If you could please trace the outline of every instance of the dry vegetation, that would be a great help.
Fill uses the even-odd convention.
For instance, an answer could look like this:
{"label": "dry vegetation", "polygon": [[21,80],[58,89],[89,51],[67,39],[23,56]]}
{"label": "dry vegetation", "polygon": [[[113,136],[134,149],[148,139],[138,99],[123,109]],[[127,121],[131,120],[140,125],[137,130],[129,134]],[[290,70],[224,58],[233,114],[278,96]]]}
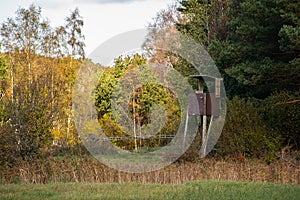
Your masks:
{"label": "dry vegetation", "polygon": [[268,165],[265,162],[257,160],[218,160],[211,158],[204,159],[193,163],[189,162],[178,162],[158,171],[140,174],[123,173],[109,168],[91,157],[86,156],[82,158],[77,157],[51,158],[31,162],[21,161],[18,163],[18,167],[8,168],[0,170],[1,183],[38,183],[61,182],[118,183],[130,182],[147,183],[172,184],[178,184],[190,181],[199,180],[222,180],[239,181],[262,182],[267,182],[288,184],[300,184],[300,163],[294,164],[279,160]]}

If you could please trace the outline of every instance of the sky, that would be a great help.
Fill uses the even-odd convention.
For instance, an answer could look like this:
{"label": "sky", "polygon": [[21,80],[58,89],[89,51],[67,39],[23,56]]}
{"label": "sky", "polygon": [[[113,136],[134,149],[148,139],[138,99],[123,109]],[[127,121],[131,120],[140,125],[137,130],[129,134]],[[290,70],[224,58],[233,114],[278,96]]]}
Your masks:
{"label": "sky", "polygon": [[49,19],[53,27],[59,26],[64,24],[64,19],[70,15],[71,11],[78,7],[83,18],[84,22],[83,32],[85,36],[85,42],[86,46],[85,50],[87,56],[102,43],[115,36],[124,32],[130,31],[147,27],[147,26],[161,9],[165,9],[168,5],[172,4],[175,0],[13,0],[9,1],[5,0],[0,0],[0,22],[2,22],[8,17],[15,17],[15,11],[20,7],[28,8],[30,4],[34,3],[42,8],[42,16]]}

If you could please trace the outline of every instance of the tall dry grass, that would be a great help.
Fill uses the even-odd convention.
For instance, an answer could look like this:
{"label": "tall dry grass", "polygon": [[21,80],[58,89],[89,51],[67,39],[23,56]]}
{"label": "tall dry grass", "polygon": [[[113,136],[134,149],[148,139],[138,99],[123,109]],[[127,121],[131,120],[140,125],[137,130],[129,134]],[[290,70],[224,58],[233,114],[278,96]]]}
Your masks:
{"label": "tall dry grass", "polygon": [[11,168],[7,167],[0,170],[0,179],[1,183],[38,183],[61,182],[80,182],[121,183],[128,182],[149,183],[172,184],[178,184],[195,180],[218,180],[239,181],[262,182],[267,182],[288,184],[300,184],[300,163],[293,164],[280,160],[268,165],[264,162],[259,160],[218,160],[210,158],[203,159],[196,162],[178,162],[171,165],[160,170],[141,174],[126,173],[111,169],[88,156],[82,158],[76,157],[49,158],[44,160],[36,160],[32,162],[19,161],[18,167]]}

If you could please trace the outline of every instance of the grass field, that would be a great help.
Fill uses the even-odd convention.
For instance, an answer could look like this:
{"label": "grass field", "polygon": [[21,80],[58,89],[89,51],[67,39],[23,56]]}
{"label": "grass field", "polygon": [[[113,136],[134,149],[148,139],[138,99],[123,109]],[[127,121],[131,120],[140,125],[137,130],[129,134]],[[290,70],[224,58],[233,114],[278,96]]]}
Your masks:
{"label": "grass field", "polygon": [[138,199],[198,199],[269,199],[281,199],[296,200],[300,199],[300,186],[288,185],[284,185],[265,183],[228,182],[206,181],[202,181],[200,182],[193,182],[177,185],[141,184],[134,183],[116,184],[100,184],[78,183],[55,183],[42,185],[26,184],[18,184],[0,185],[0,199],[21,199],[26,200],[55,199]]}

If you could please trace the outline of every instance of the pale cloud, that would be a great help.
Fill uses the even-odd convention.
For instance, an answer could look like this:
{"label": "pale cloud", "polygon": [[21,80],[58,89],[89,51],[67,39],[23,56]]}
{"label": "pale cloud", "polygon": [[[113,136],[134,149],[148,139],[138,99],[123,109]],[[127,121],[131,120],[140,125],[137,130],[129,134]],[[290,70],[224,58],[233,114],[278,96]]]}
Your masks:
{"label": "pale cloud", "polygon": [[168,7],[166,6],[175,0],[62,0],[18,0],[10,1],[0,0],[1,5],[0,10],[0,23],[8,17],[15,17],[15,11],[20,7],[28,8],[30,4],[34,3],[42,8],[42,16],[49,19],[53,27],[56,27],[65,23],[65,18],[69,15],[71,11],[78,7],[83,18],[84,22],[83,32],[85,36],[86,50],[87,55],[93,51],[96,47],[110,38],[121,33],[137,29],[145,28],[148,24],[155,17],[157,12],[162,9]]}
{"label": "pale cloud", "polygon": [[[44,8],[52,9],[56,9],[65,7],[69,7],[71,5],[93,4],[103,5],[104,4],[125,4],[139,2],[143,2],[148,0],[62,0],[64,1],[58,0],[37,0],[36,3]],[[154,2],[163,2],[168,0],[151,0]]]}
{"label": "pale cloud", "polygon": [[70,7],[72,5],[74,5],[74,0],[62,0],[64,1],[58,0],[38,0],[36,3],[43,8],[48,9],[56,9]]}
{"label": "pale cloud", "polygon": [[145,1],[143,0],[73,0],[77,3],[92,3],[103,4],[107,4],[122,3],[128,3],[138,1]]}
{"label": "pale cloud", "polygon": [[37,3],[44,8],[52,9],[56,9],[60,8],[69,7],[70,5],[89,4],[124,4],[126,3],[141,2],[146,0],[62,0],[64,1],[58,0],[38,0]]}

